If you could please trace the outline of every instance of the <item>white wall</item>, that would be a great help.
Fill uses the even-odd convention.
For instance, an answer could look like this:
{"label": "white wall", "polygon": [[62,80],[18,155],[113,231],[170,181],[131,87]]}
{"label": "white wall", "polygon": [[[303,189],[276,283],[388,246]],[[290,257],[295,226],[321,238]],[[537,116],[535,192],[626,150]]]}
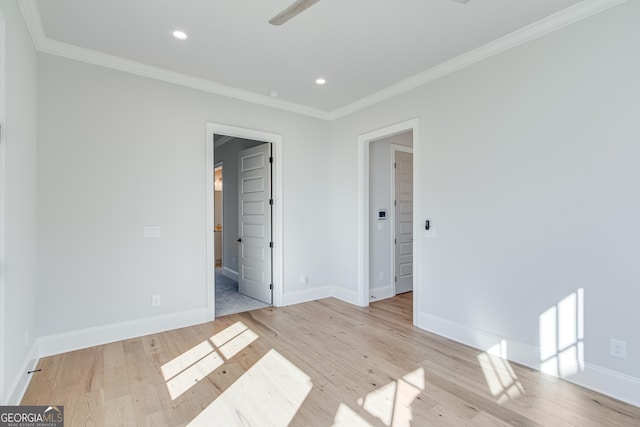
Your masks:
{"label": "white wall", "polygon": [[[584,372],[573,375],[566,365],[560,375],[640,405],[640,335],[636,332],[640,319],[637,303],[640,299],[640,226],[640,176],[638,172],[640,129],[640,49],[640,2],[629,2],[335,122],[332,131],[332,266],[335,284],[354,291],[357,279],[357,169],[357,135],[414,117],[420,120],[420,155],[414,160],[422,178],[414,188],[422,203],[414,208],[417,222],[429,217],[437,232],[435,239],[418,235],[422,276],[418,325],[486,349],[505,339],[510,357],[533,366],[540,366],[541,317],[551,309],[567,313],[563,300],[584,289]],[[627,360],[614,359],[608,356],[610,336],[627,342]],[[561,315],[560,330],[576,323]]]}
{"label": "white wall", "polygon": [[0,164],[1,198],[4,203],[0,217],[1,250],[0,279],[0,328],[0,349],[3,353],[0,362],[0,402],[15,404],[27,381],[26,373],[33,355],[31,349],[35,339],[36,299],[36,122],[37,115],[36,102],[36,53],[16,1],[2,1],[0,5],[0,20],[4,29],[4,64],[2,73],[4,83],[0,97],[0,121],[2,128]]}
{"label": "white wall", "polygon": [[[39,277],[39,335],[48,336],[108,325],[126,325],[155,316],[205,310],[206,195],[205,124],[211,122],[283,134],[284,186],[282,200],[285,220],[284,245],[284,295],[301,290],[298,277],[302,270],[312,278],[308,287],[322,287],[328,283],[329,243],[325,238],[326,230],[308,225],[326,221],[321,208],[330,205],[329,188],[325,185],[329,155],[325,147],[330,134],[330,125],[323,121],[205,93],[112,70],[40,53],[38,66],[39,102]],[[143,239],[144,225],[162,225],[162,239]],[[161,295],[162,305],[153,309],[149,303],[153,294]]]}
{"label": "white wall", "polygon": [[[417,116],[420,120],[420,156],[414,161],[423,178],[414,189],[422,203],[415,207],[417,221],[431,217],[438,236],[420,241],[422,274],[419,325],[485,349],[504,338],[510,357],[539,366],[540,317],[580,289],[584,290],[585,372],[568,377],[640,405],[624,387],[640,377],[637,334],[640,267],[634,257],[639,251],[640,188],[637,171],[640,57],[638,51],[640,3],[630,2],[330,124],[326,122],[43,54],[38,56],[37,236],[36,232],[35,55],[15,2],[0,3],[7,33],[6,98],[6,233],[4,392],[26,359],[34,333],[35,270],[38,284],[37,336],[72,338],[79,329],[128,325],[158,316],[205,309],[205,122],[210,121],[284,135],[284,283],[286,300],[328,294],[325,285],[334,285],[333,294],[354,295],[357,281],[357,136]],[[612,359],[607,355],[610,336],[627,341],[628,360]],[[143,225],[162,225],[161,240],[143,240]],[[599,385],[605,368],[620,374],[608,384]],[[163,306],[151,309],[150,295],[161,294]],[[300,273],[310,278],[307,288],[299,284]]]}
{"label": "white wall", "polygon": [[[392,257],[392,211],[394,207],[391,197],[391,188],[392,176],[395,172],[392,166],[392,144],[410,147],[413,141],[412,132],[407,132],[375,141],[370,144],[369,158],[370,166],[370,193],[369,202],[370,206],[369,219],[370,228],[369,233],[369,276],[370,280],[369,289],[370,296],[380,299],[393,296],[393,286],[394,270],[391,263]],[[387,210],[387,219],[382,221],[378,220],[377,216],[380,209]],[[383,229],[378,228],[380,223]],[[382,272],[382,279],[379,278]]]}

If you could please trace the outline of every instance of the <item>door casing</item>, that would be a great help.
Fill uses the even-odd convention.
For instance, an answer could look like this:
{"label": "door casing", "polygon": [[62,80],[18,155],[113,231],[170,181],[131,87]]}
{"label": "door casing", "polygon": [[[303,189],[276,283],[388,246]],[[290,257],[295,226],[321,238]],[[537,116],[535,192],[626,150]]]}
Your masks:
{"label": "door casing", "polygon": [[414,118],[360,135],[357,140],[358,160],[357,215],[357,302],[359,306],[365,307],[369,305],[369,230],[370,226],[369,213],[370,209],[369,196],[369,154],[370,144],[375,141],[412,130],[414,158],[413,159],[414,219],[413,229],[414,233],[413,251],[414,255],[413,317],[413,325],[419,325],[421,282],[421,271],[420,262],[422,251],[422,239],[418,238],[420,218],[422,218],[420,192],[420,169],[418,159],[420,159],[419,128],[419,118]]}
{"label": "door casing", "polygon": [[283,301],[283,289],[282,282],[284,266],[283,259],[283,164],[282,160],[283,146],[283,136],[279,134],[211,122],[206,122],[206,142],[205,151],[206,173],[206,301],[208,320],[213,320],[215,316],[215,276],[214,213],[214,167],[215,163],[214,154],[214,135],[219,134],[265,142],[272,144],[272,154],[274,158],[273,169],[272,196],[274,200],[272,221],[273,225],[272,235],[274,243],[273,254],[273,306],[281,306]]}

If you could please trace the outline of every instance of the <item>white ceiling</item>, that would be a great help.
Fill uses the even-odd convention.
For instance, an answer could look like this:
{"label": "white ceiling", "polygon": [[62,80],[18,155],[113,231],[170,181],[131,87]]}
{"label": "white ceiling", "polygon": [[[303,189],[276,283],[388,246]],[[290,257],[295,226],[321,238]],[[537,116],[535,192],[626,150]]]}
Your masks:
{"label": "white ceiling", "polygon": [[[616,3],[610,0],[473,0],[464,5],[451,0],[322,0],[280,27],[269,25],[268,20],[289,5],[294,0],[22,0],[25,17],[39,49],[122,69],[148,66],[158,76],[166,71],[165,80],[196,86],[208,85],[210,91],[324,117],[355,109],[371,100],[383,98],[420,83],[419,78],[464,54],[468,56],[487,48],[486,44],[542,20],[537,27],[555,22],[559,28],[559,14],[575,18],[577,8],[593,9],[595,3]],[[181,42],[170,36],[173,29],[181,29],[189,34],[189,40]],[[493,54],[510,46],[493,42]],[[319,75],[327,79],[327,84],[319,87],[314,82]],[[268,97],[273,90],[280,92],[278,99]],[[523,42],[512,35],[513,45]]]}

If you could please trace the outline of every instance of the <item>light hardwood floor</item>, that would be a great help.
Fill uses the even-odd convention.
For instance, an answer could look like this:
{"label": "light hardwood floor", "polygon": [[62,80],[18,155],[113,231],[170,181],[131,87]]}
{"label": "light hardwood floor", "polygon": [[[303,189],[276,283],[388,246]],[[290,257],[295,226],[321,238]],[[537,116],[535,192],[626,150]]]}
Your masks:
{"label": "light hardwood floor", "polygon": [[458,426],[462,425],[573,426],[640,426],[640,409],[413,327],[411,323],[411,293],[362,307],[354,307],[333,298],[281,308],[272,307],[220,318],[210,323],[113,343],[42,359],[22,401],[24,405],[64,405],[66,426],[168,425],[241,426],[291,425],[296,426]]}

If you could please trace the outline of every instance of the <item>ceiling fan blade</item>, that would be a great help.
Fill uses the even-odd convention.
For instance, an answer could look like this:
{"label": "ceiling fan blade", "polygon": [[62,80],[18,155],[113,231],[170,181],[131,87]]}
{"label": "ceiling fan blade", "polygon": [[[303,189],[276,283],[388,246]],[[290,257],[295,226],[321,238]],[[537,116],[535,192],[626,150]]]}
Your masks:
{"label": "ceiling fan blade", "polygon": [[274,17],[269,21],[270,24],[278,26],[283,24],[299,14],[319,1],[320,0],[297,0],[287,8]]}

